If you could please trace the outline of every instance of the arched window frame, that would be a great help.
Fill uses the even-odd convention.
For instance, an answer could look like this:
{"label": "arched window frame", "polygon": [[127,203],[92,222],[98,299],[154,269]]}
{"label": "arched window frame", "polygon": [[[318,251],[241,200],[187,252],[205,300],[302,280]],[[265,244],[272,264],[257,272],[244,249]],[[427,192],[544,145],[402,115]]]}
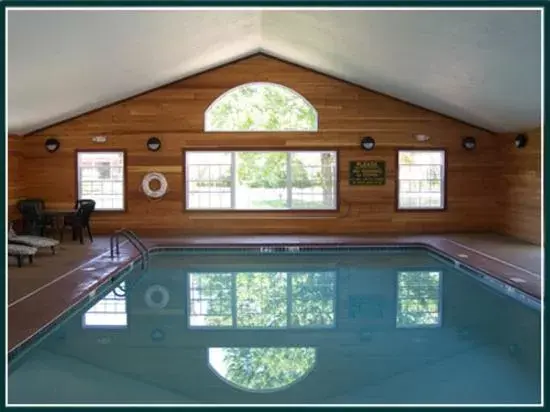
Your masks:
{"label": "arched window frame", "polygon": [[[204,121],[203,130],[206,132],[220,132],[224,133],[231,132],[273,132],[277,133],[284,132],[318,132],[319,126],[319,117],[318,112],[314,105],[300,93],[293,89],[282,84],[270,82],[248,82],[235,87],[228,90],[216,98],[206,109],[204,113]],[[277,130],[264,130],[266,129],[252,130],[248,129],[244,130],[214,129],[210,127],[209,115],[215,107],[223,102],[230,95],[240,89],[249,86],[255,86],[274,87],[281,88],[290,93],[298,97],[312,110],[315,115],[315,122],[314,127],[310,128],[283,129]]]}

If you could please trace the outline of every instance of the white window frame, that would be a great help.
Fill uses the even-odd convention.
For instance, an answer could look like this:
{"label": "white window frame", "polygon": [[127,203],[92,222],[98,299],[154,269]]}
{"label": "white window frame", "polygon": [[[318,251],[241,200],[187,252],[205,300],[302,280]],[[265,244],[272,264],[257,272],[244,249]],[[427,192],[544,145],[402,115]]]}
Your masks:
{"label": "white window frame", "polygon": [[[397,149],[397,160],[396,183],[397,187],[396,194],[396,208],[400,211],[414,211],[418,210],[422,211],[427,210],[438,211],[442,211],[446,210],[446,169],[447,155],[445,149]],[[415,153],[430,153],[439,152],[442,156],[442,164],[439,165],[441,169],[440,173],[441,175],[439,196],[441,200],[441,206],[437,207],[438,206],[401,206],[401,197],[402,193],[401,188],[402,187],[401,183],[403,179],[400,178],[400,170],[401,166],[405,166],[400,163],[400,154],[408,152]],[[425,180],[413,179],[410,181],[416,181],[421,182]],[[429,192],[417,192],[420,194],[425,194]],[[405,193],[411,193],[410,191]]]}
{"label": "white window frame", "polygon": [[76,152],[76,163],[77,185],[77,199],[90,199],[95,200],[93,195],[88,195],[82,194],[82,177],[81,156],[86,155],[91,155],[95,154],[99,155],[104,154],[115,154],[122,155],[122,171],[121,175],[122,181],[122,192],[120,196],[122,203],[122,207],[101,207],[96,200],[96,203],[95,211],[108,211],[123,212],[126,208],[126,156],[124,150],[110,150],[98,151],[88,150],[82,150]]}
{"label": "white window frame", "polygon": [[[427,328],[437,328],[441,327],[442,323],[442,315],[443,299],[442,294],[443,272],[440,270],[401,270],[397,272],[396,283],[396,315],[395,319],[396,323],[396,328],[402,329]],[[421,324],[399,325],[398,320],[399,314],[401,313],[399,309],[401,301],[407,299],[400,296],[399,283],[399,277],[403,274],[411,273],[412,272],[417,272],[438,273],[439,278],[438,285],[437,297],[438,307],[438,311],[432,313],[437,313],[438,317],[438,322],[431,324]]]}
{"label": "white window frame", "polygon": [[[217,150],[213,151],[195,150],[188,150],[184,151],[185,171],[184,181],[185,187],[185,211],[221,211],[274,212],[297,211],[337,211],[339,206],[339,187],[338,171],[339,165],[339,154],[337,150],[298,150]],[[236,201],[237,196],[236,191],[237,171],[236,162],[236,154],[245,152],[260,153],[287,153],[287,184],[286,188],[287,194],[286,198],[287,204],[287,208],[256,208],[252,209],[236,208]],[[332,196],[334,200],[334,206],[320,209],[314,208],[301,208],[291,207],[293,192],[291,170],[291,155],[294,153],[332,153],[335,157],[333,174],[334,180]],[[189,168],[190,164],[188,154],[193,153],[227,153],[231,155],[230,174],[230,206],[218,208],[200,207],[190,207],[190,190],[188,176],[190,176]]]}

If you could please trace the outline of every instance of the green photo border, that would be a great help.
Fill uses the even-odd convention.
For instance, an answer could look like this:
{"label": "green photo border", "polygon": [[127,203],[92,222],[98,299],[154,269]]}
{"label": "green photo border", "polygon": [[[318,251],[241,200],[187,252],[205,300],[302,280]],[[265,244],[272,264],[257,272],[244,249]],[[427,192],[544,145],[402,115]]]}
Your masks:
{"label": "green photo border", "polygon": [[[3,15],[1,32],[4,39],[4,46],[7,51],[6,30],[7,7],[45,7],[49,8],[62,7],[233,7],[259,7],[263,6],[292,7],[418,7],[444,7],[448,8],[471,7],[539,7],[544,8],[544,22],[545,34],[544,51],[548,49],[550,31],[549,1],[514,0],[478,0],[463,1],[443,0],[416,0],[342,1],[327,0],[307,1],[289,0],[285,1],[235,0],[170,1],[166,0],[155,1],[151,0],[100,0],[72,1],[9,0],[0,2]],[[541,214],[543,223],[542,242],[544,261],[544,274],[550,266],[546,248],[546,237],[550,224],[545,216],[546,208],[550,201],[550,195],[545,189],[545,183],[549,179],[547,166],[549,154],[544,149],[549,142],[548,134],[544,125],[547,120],[547,111],[543,105],[542,116],[543,120],[541,134],[542,141],[543,193],[544,207]],[[3,210],[6,217],[2,223],[4,236],[3,241],[6,250],[7,194],[7,109],[6,69],[7,65],[6,56],[2,53],[3,64],[2,68],[5,80],[2,84],[4,98],[2,114],[2,121],[6,128],[5,144],[3,148],[5,163],[4,169],[3,190],[4,195]],[[548,60],[544,52],[544,70],[543,78],[547,80]],[[545,80],[543,91],[544,97],[550,86]],[[544,283],[542,312],[545,312],[544,306],[546,287]],[[4,323],[7,319],[7,302],[4,304]],[[4,267],[6,267],[6,252],[2,256]],[[7,296],[6,281],[3,285],[4,296]],[[204,409],[201,407],[185,407],[185,409]],[[282,406],[286,411],[297,408]],[[424,410],[426,407],[413,407],[413,409]],[[544,360],[548,357],[544,345]],[[216,409],[228,409],[228,407],[212,407]],[[261,407],[256,406],[251,408],[263,409],[269,406]],[[157,407],[145,407],[145,409],[160,409]],[[546,336],[546,321],[544,327],[544,336]],[[5,393],[2,401],[5,405],[6,398]],[[338,408],[342,406],[336,405],[328,408]],[[234,406],[233,408],[243,408],[243,406]],[[7,354],[7,344],[4,352]],[[430,407],[429,409],[444,409]],[[2,330],[6,331],[6,324]],[[5,385],[1,390],[5,392]],[[548,396],[544,396],[545,402]]]}

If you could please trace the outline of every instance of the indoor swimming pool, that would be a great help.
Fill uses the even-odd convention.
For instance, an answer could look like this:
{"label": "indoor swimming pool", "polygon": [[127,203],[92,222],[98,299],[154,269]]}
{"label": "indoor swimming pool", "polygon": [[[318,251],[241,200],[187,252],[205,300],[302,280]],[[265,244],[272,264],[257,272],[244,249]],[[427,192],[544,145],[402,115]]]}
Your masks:
{"label": "indoor swimming pool", "polygon": [[138,263],[66,317],[60,324],[9,359],[8,404],[496,404],[539,404],[541,400],[541,315],[539,301],[510,287],[466,269],[423,248],[333,248],[315,249],[266,247],[259,249],[160,249],[152,253],[145,271]]}

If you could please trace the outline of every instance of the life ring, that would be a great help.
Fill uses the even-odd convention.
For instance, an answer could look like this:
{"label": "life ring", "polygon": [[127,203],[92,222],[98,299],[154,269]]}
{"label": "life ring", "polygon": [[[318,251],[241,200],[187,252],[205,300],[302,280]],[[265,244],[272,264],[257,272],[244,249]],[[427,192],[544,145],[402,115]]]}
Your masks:
{"label": "life ring", "polygon": [[[165,177],[162,173],[155,172],[151,172],[144,176],[142,183],[142,190],[148,197],[153,198],[160,198],[165,195],[166,191],[167,191],[168,185],[167,181]],[[150,183],[153,181],[158,181],[160,185],[159,189],[155,190],[151,190]]]}
{"label": "life ring", "polygon": [[[169,293],[166,287],[159,285],[152,285],[146,291],[144,299],[147,306],[152,309],[162,309],[166,307],[170,299]],[[160,300],[155,300],[153,297],[156,293],[160,293]]]}

